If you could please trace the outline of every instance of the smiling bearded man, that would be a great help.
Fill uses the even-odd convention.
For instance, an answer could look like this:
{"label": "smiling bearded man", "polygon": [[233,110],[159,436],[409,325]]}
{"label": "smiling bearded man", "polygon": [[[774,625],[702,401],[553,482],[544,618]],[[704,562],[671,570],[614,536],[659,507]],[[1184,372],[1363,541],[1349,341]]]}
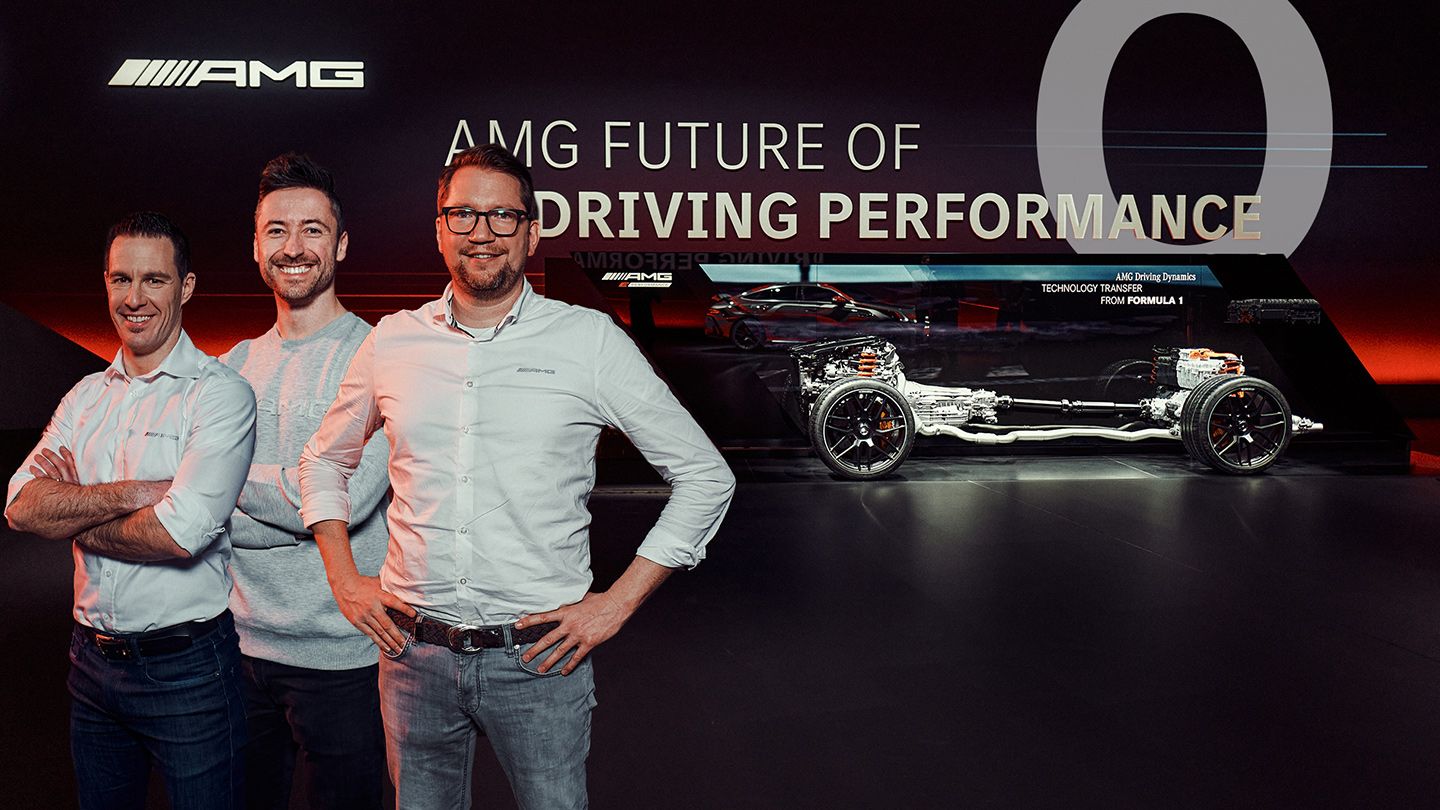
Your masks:
{"label": "smiling bearded man", "polygon": [[[380,679],[390,769],[400,807],[412,810],[469,808],[471,763],[478,732],[488,736],[522,808],[584,808],[593,693],[591,650],[611,638],[673,570],[698,564],[728,505],[735,480],[721,456],[625,333],[605,314],[540,296],[522,273],[541,236],[530,171],[503,147],[491,145],[464,150],[440,174],[435,239],[452,279],[440,300],[383,318],[357,352],[336,401],[301,457],[302,514],[315,533],[340,610],[383,648]],[[595,479],[596,440],[607,425],[623,431],[672,486],[670,500],[625,573],[606,591],[591,592],[588,501]],[[392,444],[390,468],[395,497],[390,514],[391,551],[378,580],[358,573],[350,557],[348,493],[362,446],[383,427]]]}
{"label": "smiling bearded man", "polygon": [[[254,459],[233,518],[235,590],[231,601],[239,631],[250,742],[246,753],[249,808],[289,808],[292,781],[298,769],[311,807],[362,810],[380,807],[384,772],[384,744],[377,693],[378,653],[374,644],[341,615],[329,590],[319,549],[299,517],[298,457],[332,401],[357,348],[371,330],[367,323],[341,306],[334,287],[337,264],[347,256],[349,237],[331,174],[306,156],[290,153],[271,160],[261,175],[252,252],[262,277],[273,292],[277,322],[265,335],[239,343],[222,358],[256,388],[258,417]],[[385,464],[388,447],[382,434],[370,441],[351,484],[353,554],[362,572],[376,574],[388,548],[384,509],[388,487]]]}

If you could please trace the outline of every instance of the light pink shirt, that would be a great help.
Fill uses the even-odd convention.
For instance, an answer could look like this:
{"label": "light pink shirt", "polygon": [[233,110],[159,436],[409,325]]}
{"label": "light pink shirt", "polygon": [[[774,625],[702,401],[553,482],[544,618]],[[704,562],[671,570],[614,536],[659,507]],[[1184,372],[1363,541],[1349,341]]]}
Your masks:
{"label": "light pink shirt", "polygon": [[454,322],[449,294],[423,307],[385,317],[357,351],[335,402],[300,458],[301,516],[307,526],[326,519],[348,520],[347,480],[359,461],[368,436],[382,427],[390,444],[389,472],[394,495],[388,514],[392,543],[380,577],[384,588],[431,615],[453,621],[497,623],[580,600],[591,584],[587,500],[594,485],[596,441],[606,425],[623,431],[673,488],[669,502],[637,553],[666,567],[692,567],[700,561],[727,508],[735,478],[716,449],[628,337],[605,314],[539,297],[526,284],[520,300],[499,327],[470,333]]}

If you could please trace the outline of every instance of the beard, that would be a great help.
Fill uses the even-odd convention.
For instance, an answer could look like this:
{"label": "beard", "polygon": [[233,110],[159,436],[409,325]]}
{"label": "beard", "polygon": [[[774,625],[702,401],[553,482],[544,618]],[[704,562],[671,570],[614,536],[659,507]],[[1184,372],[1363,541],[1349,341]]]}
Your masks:
{"label": "beard", "polygon": [[[266,260],[264,276],[267,284],[273,292],[293,306],[302,307],[316,299],[333,286],[335,262],[333,258],[325,261],[311,251],[299,257],[292,258],[273,255]],[[282,267],[309,265],[314,268],[299,276],[294,277],[286,275]]]}
{"label": "beard", "polygon": [[467,265],[467,257],[461,255],[450,268],[451,277],[456,286],[462,288],[469,297],[479,301],[493,301],[502,300],[513,292],[523,276],[523,268],[517,268],[508,256],[497,268],[488,274],[471,271]]}

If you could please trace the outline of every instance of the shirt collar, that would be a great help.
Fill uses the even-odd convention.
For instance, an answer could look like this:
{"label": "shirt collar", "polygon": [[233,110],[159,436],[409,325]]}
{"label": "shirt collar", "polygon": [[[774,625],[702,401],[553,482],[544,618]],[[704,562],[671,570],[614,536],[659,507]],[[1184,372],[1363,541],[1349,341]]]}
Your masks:
{"label": "shirt collar", "polygon": [[[441,305],[433,317],[436,322],[441,323],[475,338],[477,331],[458,322],[453,313],[453,301],[454,297],[453,282],[447,285],[442,295]],[[497,336],[501,330],[522,318],[533,294],[533,289],[528,280],[522,276],[522,288],[521,293],[509,312],[492,331]]]}
{"label": "shirt collar", "polygon": [[[196,348],[186,332],[182,329],[177,343],[155,369],[145,375],[136,375],[135,379],[151,380],[162,373],[177,378],[198,378],[200,374],[200,363],[207,356]],[[107,379],[132,379],[126,372],[123,359],[123,348],[118,352],[106,372]]]}

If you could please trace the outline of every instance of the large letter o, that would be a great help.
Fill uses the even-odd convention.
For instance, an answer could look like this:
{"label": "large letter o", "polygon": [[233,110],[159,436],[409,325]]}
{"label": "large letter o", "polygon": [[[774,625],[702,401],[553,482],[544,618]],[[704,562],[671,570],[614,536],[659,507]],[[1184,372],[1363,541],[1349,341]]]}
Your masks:
{"label": "large letter o", "polygon": [[[1176,13],[1191,13],[1210,17],[1230,27],[1243,41],[1255,62],[1261,79],[1267,119],[1266,156],[1257,193],[1263,198],[1262,239],[1242,241],[1227,238],[1198,245],[1175,245],[1130,237],[1124,243],[1124,252],[1275,253],[1288,255],[1299,245],[1316,217],[1328,182],[1333,125],[1328,79],[1315,39],[1297,11],[1285,0],[1082,0],[1068,16],[1052,44],[1041,79],[1036,118],[1037,154],[1042,185],[1050,201],[1067,192],[1080,199],[1091,193],[1102,193],[1108,218],[1118,207],[1105,165],[1102,128],[1106,86],[1119,50],[1140,26],[1156,18]],[[1324,147],[1324,152],[1278,152],[1280,133],[1315,133],[1306,146]],[[1072,238],[1068,240],[1077,253],[1115,252],[1115,243]]]}

